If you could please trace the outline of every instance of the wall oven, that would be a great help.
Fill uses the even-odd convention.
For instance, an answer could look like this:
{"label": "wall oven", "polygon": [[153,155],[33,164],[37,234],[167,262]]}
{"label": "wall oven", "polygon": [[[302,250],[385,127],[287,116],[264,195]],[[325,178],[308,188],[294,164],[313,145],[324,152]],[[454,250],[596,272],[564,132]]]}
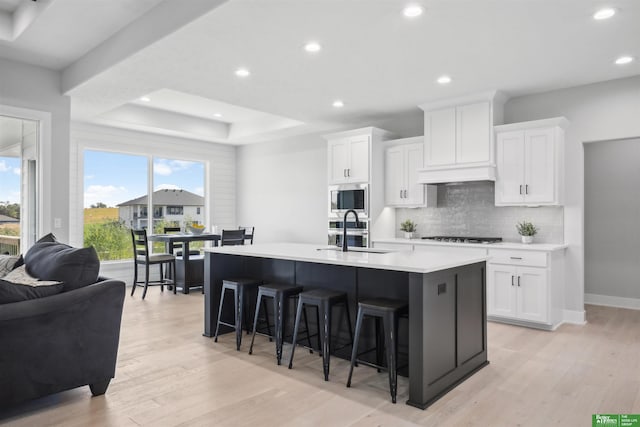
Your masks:
{"label": "wall oven", "polygon": [[329,186],[329,218],[341,218],[344,213],[351,209],[355,210],[361,219],[367,218],[369,209],[369,184],[345,184],[341,185]]}
{"label": "wall oven", "polygon": [[[354,221],[347,221],[347,246],[354,247],[369,247],[369,240],[368,221],[360,221],[357,225],[354,218],[350,217]],[[328,244],[341,247],[343,238],[343,226],[344,222],[341,220],[329,220],[328,237]]]}

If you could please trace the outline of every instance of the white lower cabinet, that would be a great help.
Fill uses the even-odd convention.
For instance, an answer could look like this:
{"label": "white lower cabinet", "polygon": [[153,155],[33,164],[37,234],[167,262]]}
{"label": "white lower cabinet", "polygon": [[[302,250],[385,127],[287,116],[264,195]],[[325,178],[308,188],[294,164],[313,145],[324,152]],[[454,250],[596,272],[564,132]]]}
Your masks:
{"label": "white lower cabinet", "polygon": [[496,264],[489,264],[487,270],[488,281],[487,286],[487,315],[491,315],[536,322],[548,323],[548,289],[547,269],[534,267],[520,267]]}
{"label": "white lower cabinet", "polygon": [[562,321],[564,263],[564,251],[539,251],[492,249],[488,251],[490,258],[487,265],[487,315],[490,320],[494,320],[546,329],[555,329]]}

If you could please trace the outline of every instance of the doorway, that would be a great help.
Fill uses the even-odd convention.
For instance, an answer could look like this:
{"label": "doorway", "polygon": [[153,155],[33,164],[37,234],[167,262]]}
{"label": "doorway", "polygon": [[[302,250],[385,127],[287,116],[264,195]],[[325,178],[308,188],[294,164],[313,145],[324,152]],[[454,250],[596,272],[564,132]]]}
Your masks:
{"label": "doorway", "polygon": [[585,160],[585,293],[590,295],[590,299],[606,305],[625,306],[640,306],[640,288],[638,280],[640,276],[640,228],[637,223],[640,217],[640,138],[605,141],[584,144]]}

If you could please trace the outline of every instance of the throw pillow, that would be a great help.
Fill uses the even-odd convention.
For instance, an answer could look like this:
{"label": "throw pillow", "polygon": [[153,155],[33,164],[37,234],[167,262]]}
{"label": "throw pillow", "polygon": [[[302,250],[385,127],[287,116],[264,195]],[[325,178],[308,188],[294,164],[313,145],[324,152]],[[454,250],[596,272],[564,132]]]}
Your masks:
{"label": "throw pillow", "polygon": [[61,243],[51,242],[35,243],[24,256],[26,270],[29,274],[42,280],[53,280],[63,282],[65,292],[71,290],[83,287],[97,281],[100,267],[100,263],[94,247],[82,248],[75,248]]}
{"label": "throw pillow", "polygon": [[52,242],[59,242],[53,233],[49,233],[44,236],[43,236],[35,243]]}
{"label": "throw pillow", "polygon": [[7,255],[0,255],[0,278],[4,277],[7,274],[13,270],[15,266],[19,259],[19,256]]}
{"label": "throw pillow", "polygon": [[17,302],[50,296],[59,293],[63,290],[63,286],[60,282],[52,281],[40,281],[28,275],[24,266],[14,270],[0,280],[0,304],[5,304]]}

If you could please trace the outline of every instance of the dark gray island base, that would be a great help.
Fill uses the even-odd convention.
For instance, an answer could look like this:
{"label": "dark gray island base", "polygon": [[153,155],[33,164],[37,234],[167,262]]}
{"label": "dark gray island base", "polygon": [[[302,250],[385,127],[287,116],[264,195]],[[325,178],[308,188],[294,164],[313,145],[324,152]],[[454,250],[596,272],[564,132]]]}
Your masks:
{"label": "dark gray island base", "polygon": [[[212,248],[205,253],[205,316],[204,335],[211,338],[214,334],[223,278],[248,277],[271,282],[294,284],[310,288],[327,288],[345,291],[349,297],[351,318],[355,319],[357,301],[364,298],[381,297],[409,300],[408,328],[401,326],[399,333],[399,352],[408,352],[409,405],[425,409],[465,379],[487,364],[486,304],[485,297],[485,260],[469,259],[471,263],[433,271],[433,265],[424,268],[424,272],[415,272],[416,268],[399,266],[397,271],[387,264],[392,264],[394,259],[383,259],[387,254],[368,254],[365,261],[337,257],[310,262],[313,257],[296,256],[286,260],[284,256],[269,257],[267,250],[264,255],[254,251],[231,253],[232,249]],[[226,304],[222,311],[227,318],[233,318],[232,304]],[[346,335],[343,328],[333,332],[340,339]],[[337,353],[338,357],[348,358],[349,352]],[[344,325],[343,319],[334,321],[334,325]],[[224,333],[231,332],[231,328],[221,328]],[[249,317],[254,310],[248,306]],[[344,257],[359,257],[350,255]]]}

